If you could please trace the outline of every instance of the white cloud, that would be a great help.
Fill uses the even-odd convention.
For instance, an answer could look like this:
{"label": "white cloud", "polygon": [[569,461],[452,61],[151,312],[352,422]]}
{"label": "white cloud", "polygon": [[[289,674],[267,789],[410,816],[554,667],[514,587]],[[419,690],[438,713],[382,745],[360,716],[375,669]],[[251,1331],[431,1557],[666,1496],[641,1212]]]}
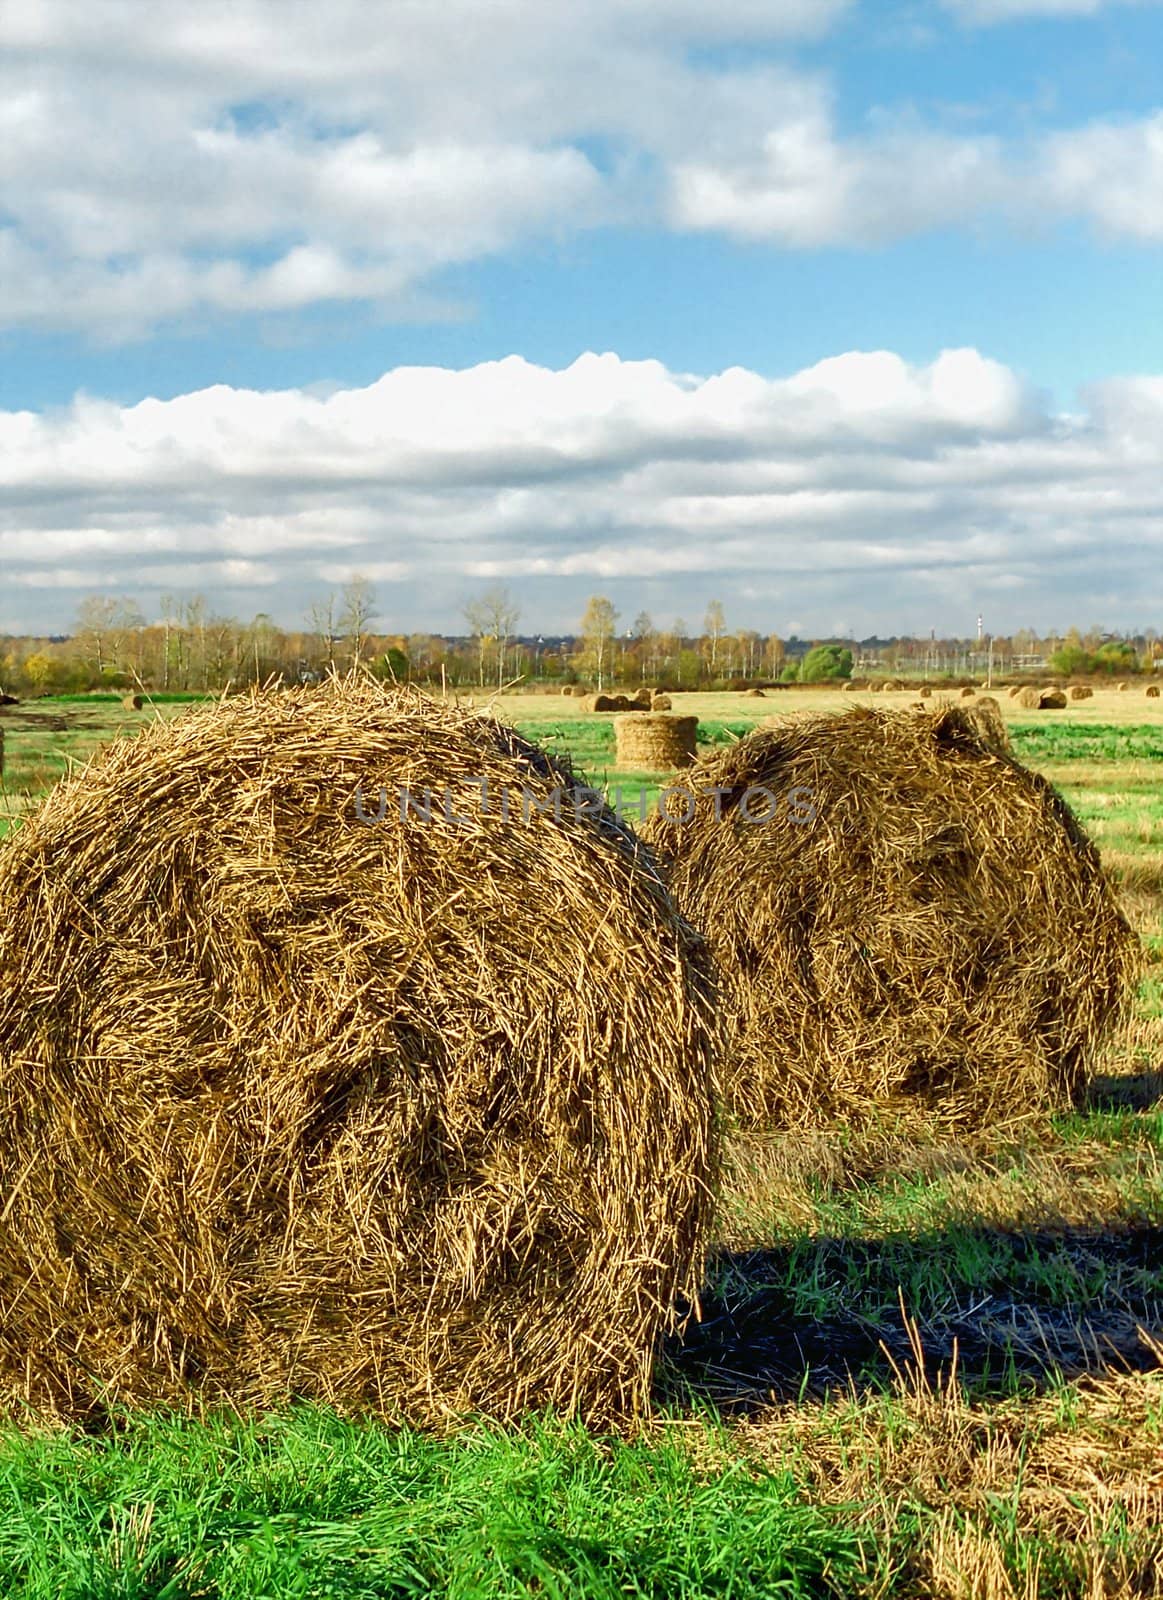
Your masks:
{"label": "white cloud", "polygon": [[1151,618],[1163,598],[1163,377],[1113,380],[1092,387],[1078,416],[1053,416],[1012,371],[972,350],[950,350],[920,368],[889,352],[848,352],[781,379],[735,367],[707,378],[670,372],[661,363],[590,354],[555,372],[514,357],[464,370],[398,368],[367,388],[259,393],[225,386],[127,407],[87,397],[56,413],[0,412],[0,546],[7,580],[0,627],[64,626],[79,592],[100,587],[137,593],[147,604],[159,590],[201,589],[241,613],[267,609],[293,625],[317,592],[359,569],[378,576],[382,609],[395,627],[456,627],[463,597],[487,578],[512,582],[538,626],[568,625],[593,586],[608,586],[624,609],[693,612],[714,585],[739,622],[770,627],[772,605],[825,629],[840,609],[859,628],[957,626],[965,611],[988,603],[996,627],[1090,616],[1097,595],[1119,608],[1111,622]]}
{"label": "white cloud", "polygon": [[0,19],[0,325],[87,329],[111,339],[213,315],[292,311],[330,301],[368,302],[397,315],[433,296],[425,287],[442,267],[591,227],[630,222],[770,241],[785,248],[874,245],[936,227],[1083,218],[1106,232],[1144,242],[1161,236],[1159,117],[1116,125],[1100,121],[1043,137],[957,137],[886,108],[849,133],[838,130],[826,78],[771,55],[840,22],[846,0],[643,0],[548,6],[541,0],[395,0],[390,14],[356,0],[245,0],[197,8],[162,0],[145,9],[126,0],[6,0]]}

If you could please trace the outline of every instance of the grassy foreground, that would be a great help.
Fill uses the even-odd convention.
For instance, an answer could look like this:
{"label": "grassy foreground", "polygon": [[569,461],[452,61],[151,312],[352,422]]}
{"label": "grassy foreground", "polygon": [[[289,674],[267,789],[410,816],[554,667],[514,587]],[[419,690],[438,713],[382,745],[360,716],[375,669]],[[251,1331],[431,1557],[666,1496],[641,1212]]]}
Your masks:
{"label": "grassy foreground", "polygon": [[[659,1383],[660,1420],[623,1442],[535,1418],[516,1434],[475,1427],[441,1441],[305,1408],[259,1419],[129,1417],[103,1437],[8,1426],[0,1435],[0,1595],[6,1600],[258,1600],[268,1597],[557,1596],[709,1597],[858,1595],[893,1600],[1163,1600],[1163,907],[1163,715],[1149,702],[1113,694],[1048,718],[1011,718],[1016,754],[1059,786],[1096,840],[1149,956],[1135,1014],[1102,1063],[1085,1111],[984,1130],[971,1141],[952,1141],[937,1127],[736,1139],[701,1320],[684,1349],[670,1348]],[[106,704],[42,705],[36,715],[64,715],[65,726],[11,728],[4,784],[13,821],[78,757],[150,716]],[[580,717],[568,703],[530,695],[501,708],[529,734],[570,753],[589,776],[653,797],[664,775],[618,772],[610,719]],[[733,737],[778,705],[729,695],[696,698],[707,742]]]}

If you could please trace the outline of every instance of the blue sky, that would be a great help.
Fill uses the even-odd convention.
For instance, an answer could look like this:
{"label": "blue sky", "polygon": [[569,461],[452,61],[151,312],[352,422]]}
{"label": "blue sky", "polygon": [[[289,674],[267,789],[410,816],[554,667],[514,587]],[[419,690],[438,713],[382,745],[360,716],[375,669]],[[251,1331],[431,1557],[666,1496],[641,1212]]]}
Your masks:
{"label": "blue sky", "polygon": [[193,11],[168,0],[144,10],[123,0],[8,0],[0,30],[0,629],[65,628],[84,593],[204,594],[217,609],[297,624],[313,598],[358,572],[373,575],[386,628],[458,629],[465,600],[487,583],[507,583],[532,627],[568,627],[596,590],[666,621],[721,597],[733,622],[765,631],[967,630],[980,609],[998,626],[1159,625],[1163,459],[1163,6],[1151,0],[724,0],[712,11],[690,0],[593,1],[587,9],[540,0],[312,4],[251,0]]}

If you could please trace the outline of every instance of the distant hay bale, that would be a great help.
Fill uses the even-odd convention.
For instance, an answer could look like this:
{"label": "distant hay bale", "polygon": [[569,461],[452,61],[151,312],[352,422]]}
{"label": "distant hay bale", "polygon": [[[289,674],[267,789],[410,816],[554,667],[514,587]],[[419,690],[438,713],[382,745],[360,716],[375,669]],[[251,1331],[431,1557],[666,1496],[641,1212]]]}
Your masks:
{"label": "distant hay bale", "polygon": [[1093,689],[1086,685],[1077,684],[1069,686],[1069,698],[1073,701],[1082,701],[1093,698]]}
{"label": "distant hay bale", "polygon": [[648,711],[652,709],[653,693],[649,687],[643,686],[637,690],[631,701],[631,708]]}
{"label": "distant hay bale", "polygon": [[1022,685],[1018,684],[1009,686],[1008,693],[1009,698],[1013,699],[1018,697],[1023,691]]}
{"label": "distant hay bale", "polygon": [[959,692],[960,698],[967,699],[975,697],[976,693],[976,688],[969,686],[962,686]]}
{"label": "distant hay bale", "polygon": [[994,696],[984,695],[958,708],[963,718],[982,743],[992,751],[1006,755],[1011,754],[1012,746],[999,702]]}
{"label": "distant hay bale", "polygon": [[574,695],[575,691],[575,686],[571,684],[567,684],[562,686],[560,693],[565,697],[570,697]]}
{"label": "distant hay bale", "polygon": [[886,679],[882,685],[882,692],[896,692],[900,690],[901,686],[899,682],[893,679]]}
{"label": "distant hay bale", "polygon": [[753,687],[746,691],[747,697],[758,698],[765,698],[764,692],[761,688]]}
{"label": "distant hay bale", "polygon": [[922,685],[918,691],[919,696],[922,700],[931,697],[933,691],[931,687],[927,685]]}
{"label": "distant hay bale", "polygon": [[653,1352],[677,1294],[695,1292],[714,1177],[708,993],[697,939],[677,913],[648,854],[608,812],[584,808],[569,772],[498,723],[408,691],[351,679],[216,702],[105,748],[80,774],[65,779],[0,852],[0,1402],[64,1418],[103,1418],[111,1407],[253,1407],[297,1397],[431,1425],[471,1411],[502,1419],[543,1407],[613,1422],[647,1408]]}
{"label": "distant hay bale", "polygon": [[1025,709],[1039,709],[1042,692],[1031,686],[1027,686],[1020,689],[1018,696],[1019,705]]}
{"label": "distant hay bale", "polygon": [[664,693],[656,693],[652,698],[651,709],[656,712],[670,711],[672,704],[670,697]]}
{"label": "distant hay bale", "polygon": [[1067,697],[1065,691],[1055,688],[1046,688],[1039,692],[1038,699],[1038,708],[1044,710],[1065,708],[1067,704]]}
{"label": "distant hay bale", "polygon": [[861,686],[857,681],[849,680],[842,685],[845,692],[855,692],[861,690]]}
{"label": "distant hay bale", "polygon": [[1160,698],[1160,686],[1157,684],[1151,684],[1147,686],[1145,693],[1148,698]]}
{"label": "distant hay bale", "polygon": [[681,780],[691,799],[682,820],[651,817],[644,830],[663,855],[680,908],[705,933],[716,970],[726,1036],[722,1091],[730,1109],[746,1123],[789,1128],[936,1112],[947,1131],[1073,1103],[1083,1082],[1088,1056],[1119,1011],[1136,969],[1137,945],[1102,874],[1097,853],[1051,784],[982,743],[972,715],[949,704],[921,714],[859,707],[837,714],[785,719],[696,764]]}
{"label": "distant hay bale", "polygon": [[696,757],[698,720],[696,716],[635,712],[615,718],[616,757],[619,767],[659,772],[688,766]]}
{"label": "distant hay bale", "polygon": [[139,711],[143,709],[145,703],[142,695],[135,693],[123,695],[121,702],[123,708],[128,710]]}
{"label": "distant hay bale", "polygon": [[1129,685],[1127,681],[1120,681],[1116,686],[1117,692],[1127,692],[1129,688]]}

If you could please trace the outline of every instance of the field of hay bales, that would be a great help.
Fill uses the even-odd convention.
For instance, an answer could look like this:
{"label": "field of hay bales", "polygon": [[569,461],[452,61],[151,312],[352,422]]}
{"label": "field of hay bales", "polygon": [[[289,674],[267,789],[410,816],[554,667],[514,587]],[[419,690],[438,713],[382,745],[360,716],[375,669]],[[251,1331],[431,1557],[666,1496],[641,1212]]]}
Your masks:
{"label": "field of hay bales", "polygon": [[[116,1410],[103,1426],[55,1427],[10,1413],[0,1438],[0,1594],[33,1600],[288,1596],[685,1596],[870,1596],[944,1600],[1050,1600],[1163,1595],[1163,785],[1162,702],[1109,690],[1046,715],[998,695],[1016,758],[1049,779],[1090,833],[1146,957],[1133,1011],[1110,1040],[1079,1106],[980,1128],[901,1120],[731,1134],[700,1317],[667,1343],[655,1376],[655,1415],[616,1435],[534,1413],[505,1428],[484,1422],[435,1435],[310,1403],[239,1416],[213,1408],[193,1415]],[[74,761],[180,705],[134,711],[116,702],[40,702],[7,717],[1,827],[15,828]],[[509,695],[498,706],[504,719],[622,797],[628,813],[652,805],[672,774],[620,771],[611,716],[586,716],[574,698]],[[700,748],[724,747],[769,716],[852,708],[864,694],[819,691],[673,696],[675,713],[698,716]],[[868,705],[910,705],[916,689],[870,695]]]}

